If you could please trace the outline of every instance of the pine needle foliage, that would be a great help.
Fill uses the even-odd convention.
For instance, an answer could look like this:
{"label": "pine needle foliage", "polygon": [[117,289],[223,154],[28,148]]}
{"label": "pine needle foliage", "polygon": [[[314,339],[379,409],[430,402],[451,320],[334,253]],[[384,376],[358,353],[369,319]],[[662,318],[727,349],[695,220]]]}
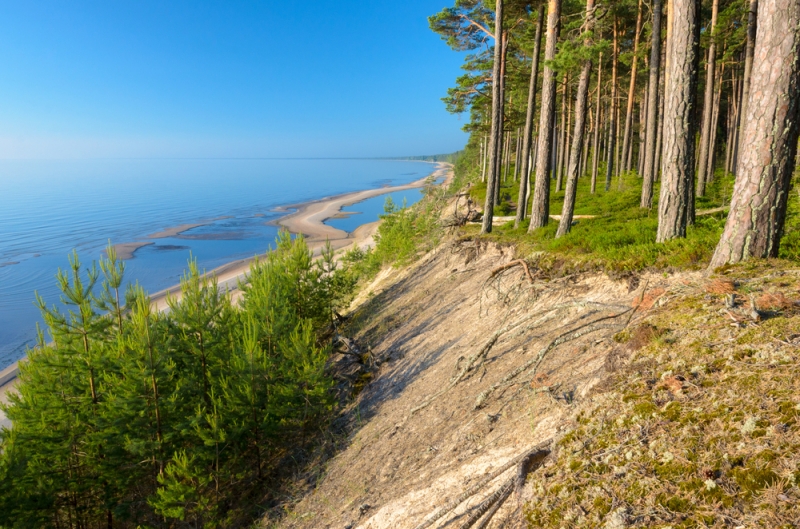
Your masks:
{"label": "pine needle foliage", "polygon": [[312,440],[313,427],[329,414],[333,404],[332,382],[325,369],[330,347],[325,334],[333,314],[350,295],[355,283],[335,263],[330,249],[316,262],[303,238],[280,233],[273,251],[253,264],[239,304],[235,305],[213,276],[203,274],[193,259],[181,281],[181,295],[168,298],[168,311],[158,312],[141,286],[132,286],[122,295],[124,268],[111,247],[99,264],[84,269],[75,253],[69,259],[69,269],[56,275],[62,296],[61,305],[49,306],[37,297],[51,341],[43,333],[21,368],[18,390],[4,410],[14,426],[0,432],[0,528],[77,527],[227,527],[245,524],[259,514],[257,504],[268,500],[278,464],[290,451]]}

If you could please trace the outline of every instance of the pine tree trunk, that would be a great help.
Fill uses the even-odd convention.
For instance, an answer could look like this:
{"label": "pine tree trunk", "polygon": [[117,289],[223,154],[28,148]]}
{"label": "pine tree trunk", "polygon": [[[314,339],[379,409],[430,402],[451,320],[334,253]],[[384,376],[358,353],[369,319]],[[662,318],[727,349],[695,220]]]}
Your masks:
{"label": "pine tree trunk", "polygon": [[732,144],[734,136],[733,127],[735,111],[735,102],[733,96],[735,94],[737,87],[737,83],[734,69],[731,74],[732,81],[731,83],[732,87],[730,92],[727,97],[726,138],[726,153],[724,170],[726,177],[730,172],[730,166],[732,150]]}
{"label": "pine tree trunk", "polygon": [[746,106],[746,101],[749,96],[745,96],[743,79],[738,84],[734,97],[737,103],[736,106],[736,114],[734,124],[734,139],[732,149],[730,172],[735,175],[737,163],[738,165],[741,130],[744,120],[743,114],[744,106]]}
{"label": "pine tree trunk", "polygon": [[502,44],[500,74],[500,91],[501,95],[499,113],[500,126],[499,131],[500,136],[498,140],[497,175],[498,175],[497,182],[494,188],[494,205],[499,204],[500,191],[502,184],[500,180],[500,176],[502,168],[502,152],[500,151],[503,145],[503,140],[505,133],[505,104],[506,68],[507,64],[506,60],[508,41],[508,33],[504,32],[501,40]]}
{"label": "pine tree trunk", "polygon": [[711,126],[711,133],[709,141],[709,147],[706,177],[706,182],[710,183],[714,181],[714,173],[716,157],[715,158],[716,148],[717,132],[719,116],[722,85],[722,80],[724,76],[724,63],[720,66],[718,74],[714,76],[717,79],[716,94],[714,98]]}
{"label": "pine tree trunk", "polygon": [[[586,175],[586,171],[588,159],[588,155],[590,144],[590,136],[592,127],[590,127],[590,130],[584,133],[584,141],[582,149],[582,160],[580,165],[579,174],[579,178]],[[593,115],[589,106],[588,101],[587,104],[586,113],[591,121]]]}
{"label": "pine tree trunk", "polygon": [[694,119],[696,99],[699,14],[699,0],[672,0],[668,16],[668,27],[669,33],[664,116],[662,181],[659,202],[659,217],[657,242],[663,242],[678,237],[685,237],[689,215],[689,201],[693,194],[694,150]]}
{"label": "pine tree trunk", "polygon": [[599,155],[601,128],[601,108],[602,78],[602,53],[600,51],[598,61],[598,71],[597,90],[594,127],[593,150],[592,157],[593,155],[591,178],[591,194],[595,194],[596,190],[596,185],[598,173]]}
{"label": "pine tree trunk", "polygon": [[[580,156],[580,148],[583,142],[589,83],[591,74],[592,62],[588,59],[583,65],[578,84],[575,111],[575,126],[567,173],[566,189],[562,211],[556,238],[562,237],[570,232],[574,212]],[[587,0],[584,28],[586,32],[592,32],[594,17],[594,0]],[[591,43],[588,37],[585,41],[585,46],[589,47]]]}
{"label": "pine tree trunk", "polygon": [[492,118],[489,149],[490,157],[489,165],[490,169],[488,177],[486,196],[482,221],[481,233],[490,233],[492,229],[494,202],[495,186],[499,184],[498,180],[497,163],[498,141],[503,127],[501,103],[503,96],[501,92],[501,60],[503,44],[503,0],[496,0],[495,48],[494,53],[492,96]]}
{"label": "pine tree trunk", "polygon": [[738,133],[737,132],[738,139],[735,145],[733,159],[734,174],[736,174],[740,152],[741,154],[746,146],[742,143],[744,136],[742,133],[745,117],[748,111],[751,78],[758,25],[758,20],[759,0],[749,0],[749,6],[744,67],[742,94],[739,107],[739,119],[737,123]]}
{"label": "pine tree trunk", "polygon": [[653,0],[653,28],[650,40],[650,74],[649,91],[647,95],[647,130],[645,136],[644,171],[642,175],[642,197],[638,207],[649,209],[653,206],[653,184],[656,180],[658,169],[656,162],[656,142],[659,136],[658,125],[659,104],[658,99],[659,74],[661,67],[661,0]]}
{"label": "pine tree trunk", "polygon": [[519,196],[515,224],[516,228],[526,217],[530,178],[530,173],[533,127],[533,117],[535,109],[541,39],[545,9],[544,5],[540,5],[538,14],[530,79],[523,144],[523,158]]}
{"label": "pine tree trunk", "polygon": [[646,124],[648,109],[649,97],[649,80],[648,82],[648,86],[645,87],[640,104],[639,119],[639,146],[637,160],[637,173],[640,178],[643,174],[646,142]]}
{"label": "pine tree trunk", "polygon": [[[540,115],[539,137],[536,162],[536,178],[529,231],[538,228],[546,226],[549,220],[549,203],[550,187],[549,177],[550,159],[553,143],[552,126],[554,119],[556,85],[553,70],[548,67],[546,62],[543,75],[542,96]],[[545,61],[551,61],[555,58],[556,46],[560,29],[561,0],[548,0],[548,21],[545,51]]]}
{"label": "pine tree trunk", "polygon": [[658,119],[656,141],[656,155],[653,168],[655,181],[659,181],[661,168],[661,162],[663,146],[663,132],[664,128],[663,124],[664,108],[665,103],[664,88],[665,84],[662,80],[659,91],[659,102]]}
{"label": "pine tree trunk", "polygon": [[698,159],[699,163],[697,178],[697,196],[704,196],[708,177],[707,168],[712,133],[711,129],[713,114],[716,65],[715,67],[716,55],[715,32],[718,16],[719,0],[712,0],[711,39],[708,51],[706,81],[703,110],[699,155]]}
{"label": "pine tree trunk", "polygon": [[564,168],[564,162],[567,139],[568,120],[567,116],[568,108],[567,102],[569,97],[567,87],[569,79],[565,73],[563,80],[562,102],[561,116],[559,122],[559,141],[557,162],[556,166],[557,170],[555,191],[558,192],[562,191]]}
{"label": "pine tree trunk", "polygon": [[[512,136],[511,131],[507,131],[509,132],[505,135],[504,146],[504,165],[503,182],[507,182],[510,166],[510,160],[511,140]],[[496,203],[496,205],[499,201],[499,198]]]}
{"label": "pine tree trunk", "polygon": [[796,0],[761,0],[758,9],[759,20],[750,81],[750,95],[745,118],[742,140],[747,149],[742,150],[730,210],[724,231],[710,264],[711,269],[750,258],[777,257],[785,220],[790,182],[795,166],[800,116],[800,2]]}
{"label": "pine tree trunk", "polygon": [[519,127],[516,132],[515,149],[515,159],[513,177],[513,181],[516,182],[518,177],[519,172],[520,160],[521,149],[520,144],[521,140]]}
{"label": "pine tree trunk", "polygon": [[617,82],[618,48],[617,21],[616,17],[614,21],[613,34],[612,77],[611,85],[611,99],[609,111],[609,130],[607,146],[607,162],[605,184],[605,191],[609,191],[615,163],[615,154],[614,150],[616,137],[615,125],[617,98]]}
{"label": "pine tree trunk", "polygon": [[624,132],[622,147],[623,149],[622,158],[625,163],[624,167],[624,171],[630,171],[632,158],[631,153],[633,143],[632,138],[633,112],[637,70],[638,62],[637,54],[638,50],[643,17],[642,0],[639,0],[636,25],[633,48],[633,56],[631,68]]}

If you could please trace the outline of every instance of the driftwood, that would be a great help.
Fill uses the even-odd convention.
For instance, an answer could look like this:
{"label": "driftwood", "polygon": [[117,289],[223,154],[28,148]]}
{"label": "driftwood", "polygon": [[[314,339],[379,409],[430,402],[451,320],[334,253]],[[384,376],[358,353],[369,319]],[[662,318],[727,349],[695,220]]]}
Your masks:
{"label": "driftwood", "polygon": [[[418,525],[415,529],[425,529],[429,527],[438,520],[452,511],[462,503],[474,495],[509,469],[523,461],[532,457],[535,463],[528,466],[528,472],[532,471],[539,467],[550,453],[549,447],[551,443],[551,439],[531,448],[504,464],[481,481],[465,491],[453,500],[437,510],[423,522]],[[512,481],[512,491],[516,478],[516,474]]]}
{"label": "driftwood", "polygon": [[488,279],[489,280],[493,279],[497,275],[502,272],[508,269],[518,265],[523,267],[525,271],[527,277],[532,284],[534,281],[534,276],[531,272],[528,263],[522,259],[515,259],[503,265],[498,266],[492,270]]}

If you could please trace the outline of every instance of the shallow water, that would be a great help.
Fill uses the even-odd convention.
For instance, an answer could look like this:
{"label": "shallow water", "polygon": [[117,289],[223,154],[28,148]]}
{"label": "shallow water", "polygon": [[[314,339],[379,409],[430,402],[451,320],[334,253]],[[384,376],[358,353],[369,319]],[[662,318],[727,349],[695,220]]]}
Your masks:
{"label": "shallow water", "polygon": [[[68,254],[75,248],[86,266],[100,257],[109,240],[115,243],[151,240],[154,244],[140,248],[126,263],[126,281],[138,282],[151,294],[177,283],[191,255],[196,258],[201,269],[211,269],[231,261],[267,251],[278,230],[266,223],[284,214],[273,211],[277,207],[363,189],[409,183],[431,173],[434,167],[428,163],[373,160],[176,159],[160,160],[0,161],[0,370],[25,354],[26,347],[33,344],[39,313],[33,302],[37,290],[50,305],[60,299],[54,278],[59,267],[68,268]],[[383,213],[384,195],[347,208],[362,214],[334,220],[347,232]],[[147,234],[188,223],[205,223],[177,236],[147,240]],[[420,198],[420,191],[403,192],[409,205]]]}
{"label": "shallow water", "polygon": [[420,200],[423,196],[423,190],[418,188],[389,193],[370,198],[352,205],[341,208],[342,212],[350,213],[349,215],[338,218],[327,219],[324,223],[345,231],[349,233],[353,231],[361,225],[378,219],[380,215],[385,214],[386,201],[390,198],[397,207],[403,207],[404,204],[409,205],[413,204]]}

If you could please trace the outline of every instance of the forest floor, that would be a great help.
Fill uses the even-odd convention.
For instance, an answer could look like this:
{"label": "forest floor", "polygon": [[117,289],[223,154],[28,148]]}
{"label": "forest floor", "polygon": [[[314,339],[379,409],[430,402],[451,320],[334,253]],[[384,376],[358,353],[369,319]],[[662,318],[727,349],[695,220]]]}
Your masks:
{"label": "forest floor", "polygon": [[[486,527],[525,527],[528,519],[543,527],[616,527],[695,523],[686,510],[704,514],[707,527],[742,519],[744,507],[762,503],[763,489],[787,499],[788,517],[797,513],[797,448],[770,459],[748,459],[752,442],[742,449],[742,428],[770,438],[793,432],[800,405],[797,388],[800,337],[800,267],[786,260],[736,267],[711,276],[702,271],[581,272],[570,274],[535,267],[536,257],[520,255],[518,246],[463,236],[446,242],[406,269],[385,269],[355,300],[344,332],[369,353],[368,370],[359,377],[360,391],[333,422],[316,452],[300,466],[280,505],[262,520],[264,527],[380,529],[465,527],[490,506],[484,500],[498,492],[510,491],[520,458],[536,447],[551,452],[541,470],[531,466],[527,486],[516,486]],[[695,427],[670,406],[671,401],[713,408],[724,401],[727,410],[704,420],[708,432],[731,431],[731,454],[745,471],[725,477],[722,463],[687,464],[669,475],[658,473],[665,450],[682,462],[704,446],[683,430]],[[720,375],[740,369],[769,371],[771,389]],[[632,430],[652,421],[651,450],[630,450]],[[609,483],[620,480],[632,486],[643,479],[656,483],[638,498],[624,497]],[[763,404],[763,390],[778,394],[775,414],[753,411]],[[591,466],[592,458],[609,459],[608,449],[623,459],[614,466]],[[714,479],[726,497],[699,494],[696,479],[704,491]],[[580,464],[575,453],[593,447]],[[645,419],[637,418],[637,407],[646,408]],[[602,448],[593,443],[598,436],[607,440]],[[713,383],[715,391],[695,391]],[[690,509],[687,501],[707,502]]]}

